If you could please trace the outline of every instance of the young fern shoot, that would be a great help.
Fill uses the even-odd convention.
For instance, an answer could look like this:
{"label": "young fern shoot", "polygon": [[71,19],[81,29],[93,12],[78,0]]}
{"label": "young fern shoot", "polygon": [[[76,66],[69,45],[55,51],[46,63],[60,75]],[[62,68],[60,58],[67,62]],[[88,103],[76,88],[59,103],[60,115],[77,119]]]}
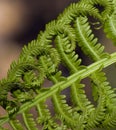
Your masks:
{"label": "young fern shoot", "polygon": [[[105,33],[107,37],[111,39],[115,45],[116,39],[116,4],[115,0],[81,0],[77,3],[73,3],[68,7],[64,11],[59,17],[46,25],[45,31],[41,31],[37,38],[30,43],[26,46],[24,46],[18,60],[13,62],[11,65],[6,78],[0,81],[0,104],[6,111],[8,114],[0,117],[0,130],[8,130],[3,126],[8,122],[12,130],[26,130],[24,129],[33,130],[41,129],[44,130],[88,130],[96,128],[106,128],[104,129],[116,128],[116,94],[114,88],[112,88],[103,69],[115,63],[116,63],[116,52],[110,54],[104,51],[105,46],[98,42],[99,40],[93,32],[90,22],[90,17],[94,19],[99,22]],[[85,87],[87,86],[82,81],[87,78],[90,80],[90,87],[94,101],[90,100],[86,94]],[[91,63],[88,65],[84,65],[80,54],[77,49],[80,48],[81,52],[87,57],[91,59]],[[51,86],[46,88],[44,84],[47,79],[53,84]],[[69,90],[68,97],[64,92],[67,88]],[[49,98],[52,107],[51,108],[47,102]],[[67,70],[68,74],[65,74],[63,68]],[[30,110],[35,109],[35,114]],[[21,114],[21,119],[17,118]],[[7,97],[10,93],[11,98]]]}

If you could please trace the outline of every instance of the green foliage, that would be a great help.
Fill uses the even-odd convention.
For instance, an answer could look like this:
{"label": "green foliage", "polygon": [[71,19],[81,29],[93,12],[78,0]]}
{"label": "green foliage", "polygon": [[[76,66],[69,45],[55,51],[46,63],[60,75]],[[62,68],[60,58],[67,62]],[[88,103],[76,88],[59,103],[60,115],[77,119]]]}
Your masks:
{"label": "green foliage", "polygon": [[[0,130],[7,130],[4,128],[4,124],[9,123],[10,127],[14,130],[35,130],[39,129],[48,130],[88,130],[96,128],[106,128],[104,129],[116,128],[116,95],[115,91],[111,86],[107,79],[106,75],[103,69],[111,65],[116,62],[116,52],[110,54],[104,51],[104,46],[100,43],[98,39],[93,32],[93,28],[96,28],[96,23],[100,23],[98,29],[104,28],[103,29],[107,37],[111,39],[116,44],[116,6],[115,8],[116,0],[82,0],[77,3],[72,3],[69,7],[65,9],[63,13],[55,20],[46,25],[45,31],[41,31],[36,40],[34,40],[26,46],[24,46],[18,60],[13,62],[11,65],[6,78],[0,81],[0,105],[4,108],[7,113],[6,115],[0,117]],[[90,100],[86,94],[86,84],[82,83],[84,79],[90,79],[90,87],[93,99],[94,100]],[[84,62],[80,55],[79,48],[83,54],[91,60],[91,65],[83,65]],[[53,85],[45,87],[45,82],[49,82]],[[68,95],[63,91],[69,90]],[[91,25],[91,18],[95,21]],[[63,72],[67,69],[67,74]],[[19,115],[22,115],[21,119],[20,120]],[[34,112],[30,111],[34,108]]]}

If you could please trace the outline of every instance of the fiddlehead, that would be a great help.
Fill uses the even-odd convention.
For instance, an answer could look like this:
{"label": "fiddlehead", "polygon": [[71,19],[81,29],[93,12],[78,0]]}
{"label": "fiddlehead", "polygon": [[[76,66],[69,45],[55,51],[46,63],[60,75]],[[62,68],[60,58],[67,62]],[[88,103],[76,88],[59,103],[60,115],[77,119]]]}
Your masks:
{"label": "fiddlehead", "polygon": [[[116,53],[110,54],[104,52],[104,46],[99,43],[98,44],[98,40],[94,34],[89,23],[89,17],[92,17],[98,21],[102,26],[107,36],[115,42],[115,7],[114,5],[115,1],[109,0],[103,1],[105,0],[81,0],[80,2],[72,4],[55,20],[46,25],[45,31],[40,33],[37,38],[27,45],[29,46],[24,46],[17,62],[13,62],[8,72],[7,78],[0,81],[0,95],[1,93],[0,102],[1,106],[8,112],[8,118],[7,116],[0,119],[0,124],[3,124],[8,121],[13,129],[38,129],[37,125],[40,124],[44,130],[65,130],[69,129],[76,130],[83,130],[101,127],[107,128],[116,126],[115,109],[116,100],[116,96],[115,91],[111,88],[110,84],[107,80],[106,75],[102,71],[102,69],[116,62]],[[91,81],[92,92],[94,100],[94,103],[89,100],[84,89],[87,86],[80,82],[85,78],[89,78]],[[91,59],[93,63],[92,62],[90,66],[84,65],[83,66],[81,57],[77,51],[77,47],[79,47],[83,53]],[[61,92],[67,88],[70,88],[70,99],[71,103],[67,103],[66,95]],[[48,105],[45,103],[48,97],[52,103],[54,114],[50,111]],[[44,85],[45,79],[51,81],[53,85],[50,87],[45,88]],[[20,121],[16,119],[16,116],[21,113],[24,124],[22,127]],[[34,117],[29,111],[31,108],[35,108],[38,117]],[[68,74],[66,77],[60,67],[60,65],[68,70]],[[7,97],[10,93],[11,99]]]}

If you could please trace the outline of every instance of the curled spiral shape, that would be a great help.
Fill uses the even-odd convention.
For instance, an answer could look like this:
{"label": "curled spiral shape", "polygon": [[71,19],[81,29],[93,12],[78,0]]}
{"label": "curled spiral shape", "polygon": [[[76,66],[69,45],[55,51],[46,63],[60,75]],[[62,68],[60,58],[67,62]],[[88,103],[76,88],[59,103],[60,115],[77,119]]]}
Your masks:
{"label": "curled spiral shape", "polygon": [[[55,20],[46,25],[45,31],[41,31],[36,40],[33,41],[23,48],[18,60],[13,62],[8,72],[7,78],[0,81],[0,105],[9,111],[10,115],[14,114],[18,111],[16,108],[12,110],[12,105],[18,106],[22,111],[28,107],[24,104],[30,102],[34,97],[34,101],[37,102],[37,106],[33,102],[29,107],[33,104],[36,108],[38,112],[40,117],[37,121],[42,123],[45,129],[54,129],[58,130],[56,127],[60,129],[77,129],[81,130],[94,128],[100,125],[104,127],[116,126],[116,121],[113,116],[115,108],[116,100],[116,95],[110,84],[107,80],[106,75],[102,71],[103,66],[93,73],[92,72],[87,65],[82,65],[82,60],[79,55],[77,51],[76,52],[77,47],[81,48],[81,51],[93,61],[93,67],[95,61],[96,65],[98,62],[110,57],[112,56],[104,51],[104,46],[100,43],[98,43],[98,39],[94,35],[90,25],[89,17],[92,17],[101,23],[101,24],[109,38],[116,42],[115,37],[116,37],[114,32],[116,26],[115,21],[115,11],[114,2],[111,0],[81,0],[80,2],[72,4]],[[88,78],[91,80],[92,92],[94,100],[96,106],[89,100],[85,93],[84,86],[81,82],[84,78]],[[44,104],[48,97],[50,97],[54,107],[55,114],[55,118],[60,119],[62,124],[59,126],[52,117],[48,107]],[[70,88],[70,96],[72,105],[69,105],[66,100],[66,96],[61,94],[61,91],[66,88]],[[49,80],[55,85],[46,89],[41,85],[44,84],[45,79]],[[60,70],[60,65],[62,65],[67,69],[69,73],[68,77],[64,76],[62,70]],[[76,79],[71,79],[71,76],[77,74],[75,73],[80,73]],[[28,119],[31,115],[26,115],[27,112],[23,113],[23,117]],[[9,92],[12,96],[13,100],[8,99]],[[82,73],[86,68],[87,73],[83,76]],[[32,127],[27,124],[27,128]],[[35,124],[33,124],[33,128],[35,128]],[[10,123],[13,125],[13,122]],[[112,24],[113,26],[109,26]]]}

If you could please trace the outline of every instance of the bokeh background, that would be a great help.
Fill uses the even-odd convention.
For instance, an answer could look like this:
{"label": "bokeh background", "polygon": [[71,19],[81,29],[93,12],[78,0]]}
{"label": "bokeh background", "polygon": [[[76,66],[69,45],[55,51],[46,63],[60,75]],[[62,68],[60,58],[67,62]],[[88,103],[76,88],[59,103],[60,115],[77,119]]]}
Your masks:
{"label": "bokeh background", "polygon": [[[6,77],[7,73],[8,70],[12,61],[17,59],[21,51],[22,47],[26,44],[28,44],[31,40],[35,39],[40,31],[40,30],[44,30],[45,26],[45,24],[56,18],[57,18],[58,14],[62,12],[66,6],[67,7],[70,3],[75,2],[79,1],[77,0],[28,0],[1,0],[0,3],[0,79]],[[99,38],[100,42],[102,42],[106,47],[106,51],[111,52],[109,53],[116,51],[116,49],[112,44],[110,40],[106,39],[105,35],[103,35],[102,31],[96,31],[95,33]],[[105,70],[108,75],[108,79],[111,81],[111,85],[115,88],[115,76],[116,72],[114,64],[113,66],[109,67]],[[3,114],[4,110],[0,110],[0,114]],[[84,62],[88,62],[86,58]],[[99,130],[101,129],[97,129],[95,130]]]}

